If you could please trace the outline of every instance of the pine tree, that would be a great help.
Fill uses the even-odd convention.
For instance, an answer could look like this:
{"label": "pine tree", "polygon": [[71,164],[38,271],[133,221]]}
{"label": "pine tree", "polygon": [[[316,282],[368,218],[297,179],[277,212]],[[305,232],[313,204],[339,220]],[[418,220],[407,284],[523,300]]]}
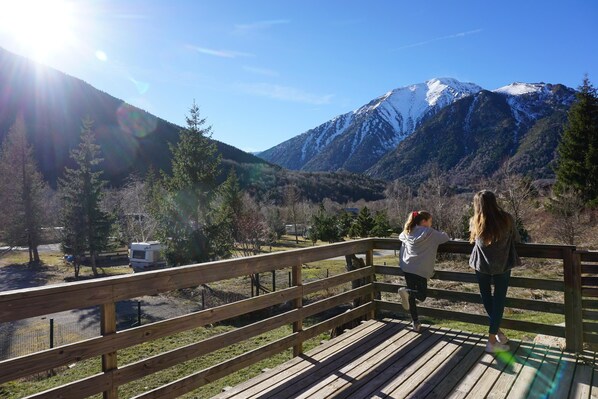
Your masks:
{"label": "pine tree", "polygon": [[378,237],[389,237],[392,233],[392,229],[386,213],[382,211],[376,211],[374,218],[374,226],[371,231],[371,236]]}
{"label": "pine tree", "polygon": [[222,255],[220,243],[227,241],[222,232],[211,220],[211,207],[216,184],[216,178],[221,157],[217,153],[216,143],[211,140],[211,127],[205,127],[206,120],[200,117],[199,107],[194,102],[186,119],[187,127],[181,130],[178,143],[169,147],[172,153],[172,176],[162,176],[168,193],[161,202],[159,217],[159,235],[166,246],[166,255],[170,262],[176,265],[205,261]]}
{"label": "pine tree", "polygon": [[44,182],[35,162],[32,149],[27,142],[25,124],[22,117],[18,117],[2,144],[2,151],[0,155],[0,206],[2,210],[0,224],[4,234],[4,240],[9,246],[26,245],[29,250],[29,264],[40,263],[38,248],[40,241],[40,234],[43,216],[43,200]]}
{"label": "pine tree", "polygon": [[[227,179],[218,189],[218,195],[219,205],[216,217],[216,222],[223,231],[227,232],[229,245],[232,250],[235,242],[240,242],[240,228],[239,224],[242,218],[244,202],[242,193],[239,184],[235,169],[231,168]],[[227,236],[223,235],[223,238]]]}
{"label": "pine tree", "polygon": [[555,187],[556,193],[562,193],[571,189],[578,192],[585,201],[598,201],[598,98],[596,90],[586,76],[576,96],[576,101],[571,107],[568,114],[568,121],[558,148],[558,157],[556,172],[557,181]]}
{"label": "pine tree", "polygon": [[371,214],[371,213],[367,207],[368,206],[364,206],[359,213],[355,223],[356,225],[356,231],[359,237],[365,238],[371,236],[375,223],[374,219]]}
{"label": "pine tree", "polygon": [[73,169],[65,168],[64,177],[58,181],[62,203],[62,222],[64,227],[62,245],[64,252],[73,255],[75,270],[75,277],[78,277],[80,264],[86,252],[89,252],[92,270],[97,277],[96,258],[97,254],[108,247],[108,237],[111,225],[109,216],[101,210],[100,203],[103,197],[103,190],[105,183],[101,178],[103,171],[97,167],[103,161],[100,157],[100,147],[95,142],[95,138],[92,130],[93,120],[85,119],[82,126],[81,141],[78,148],[71,150],[70,156],[77,166]]}
{"label": "pine tree", "polygon": [[336,242],[341,240],[341,235],[340,235],[338,219],[336,216],[327,214],[323,204],[320,204],[320,207],[316,215],[313,216],[311,229],[310,232],[310,237],[314,243],[318,240],[330,242]]}

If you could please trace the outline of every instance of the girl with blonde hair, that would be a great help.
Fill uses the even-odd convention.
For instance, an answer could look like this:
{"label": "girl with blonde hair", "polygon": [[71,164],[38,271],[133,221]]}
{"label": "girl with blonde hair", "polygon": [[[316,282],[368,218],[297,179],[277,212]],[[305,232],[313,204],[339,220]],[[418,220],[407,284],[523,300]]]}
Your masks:
{"label": "girl with blonde hair", "polygon": [[445,233],[432,229],[432,215],[425,211],[414,211],[409,214],[403,230],[399,237],[402,243],[400,251],[399,267],[403,270],[407,287],[400,288],[399,292],[404,309],[410,311],[413,330],[417,332],[421,329],[416,306],[416,299],[423,302],[427,296],[427,280],[433,276],[437,250],[439,245],[449,240],[449,236]]}
{"label": "girl with blonde hair", "polygon": [[[507,291],[512,268],[521,264],[515,249],[515,243],[520,241],[513,217],[499,206],[493,191],[483,190],[475,194],[473,201],[474,214],[470,221],[470,241],[474,246],[470,257],[469,264],[475,270],[483,305],[489,317],[489,336],[485,352],[495,353],[509,350],[508,339],[499,328],[503,316]],[[494,293],[491,289],[494,284]]]}

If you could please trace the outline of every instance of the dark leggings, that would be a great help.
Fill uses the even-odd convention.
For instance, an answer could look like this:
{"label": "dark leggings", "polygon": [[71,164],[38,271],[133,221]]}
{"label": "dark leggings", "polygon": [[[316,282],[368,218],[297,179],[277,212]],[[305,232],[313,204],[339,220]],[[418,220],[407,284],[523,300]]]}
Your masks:
{"label": "dark leggings", "polygon": [[409,305],[411,316],[413,321],[418,321],[418,317],[416,305],[416,299],[420,301],[424,301],[427,296],[427,279],[418,275],[410,273],[404,272],[404,276],[406,281],[407,288],[412,291],[409,292]]}
{"label": "dark leggings", "polygon": [[[500,327],[504,311],[506,295],[508,288],[511,271],[510,270],[502,274],[492,275],[481,273],[476,270],[476,274],[483,303],[490,320],[489,331],[490,334],[496,334]],[[492,281],[494,284],[494,294],[492,294]]]}

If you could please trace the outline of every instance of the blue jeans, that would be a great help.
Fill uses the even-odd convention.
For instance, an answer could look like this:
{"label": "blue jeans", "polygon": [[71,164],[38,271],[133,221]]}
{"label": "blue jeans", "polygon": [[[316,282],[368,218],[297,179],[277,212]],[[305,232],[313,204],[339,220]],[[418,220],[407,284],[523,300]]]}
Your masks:
{"label": "blue jeans", "polygon": [[[505,301],[508,288],[511,271],[510,270],[502,274],[494,275],[485,274],[476,271],[476,276],[478,281],[481,297],[486,311],[489,317],[490,322],[489,331],[490,334],[496,334],[500,327],[504,311]],[[494,295],[492,292],[492,281],[494,284]]]}

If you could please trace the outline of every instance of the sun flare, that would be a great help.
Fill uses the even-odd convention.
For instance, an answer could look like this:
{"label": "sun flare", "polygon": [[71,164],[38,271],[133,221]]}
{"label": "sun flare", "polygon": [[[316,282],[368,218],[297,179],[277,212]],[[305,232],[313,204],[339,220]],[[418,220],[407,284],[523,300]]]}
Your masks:
{"label": "sun flare", "polygon": [[51,54],[69,46],[75,40],[73,29],[74,20],[73,9],[73,3],[62,0],[0,0],[0,29],[12,37],[26,52],[32,58],[43,61]]}

